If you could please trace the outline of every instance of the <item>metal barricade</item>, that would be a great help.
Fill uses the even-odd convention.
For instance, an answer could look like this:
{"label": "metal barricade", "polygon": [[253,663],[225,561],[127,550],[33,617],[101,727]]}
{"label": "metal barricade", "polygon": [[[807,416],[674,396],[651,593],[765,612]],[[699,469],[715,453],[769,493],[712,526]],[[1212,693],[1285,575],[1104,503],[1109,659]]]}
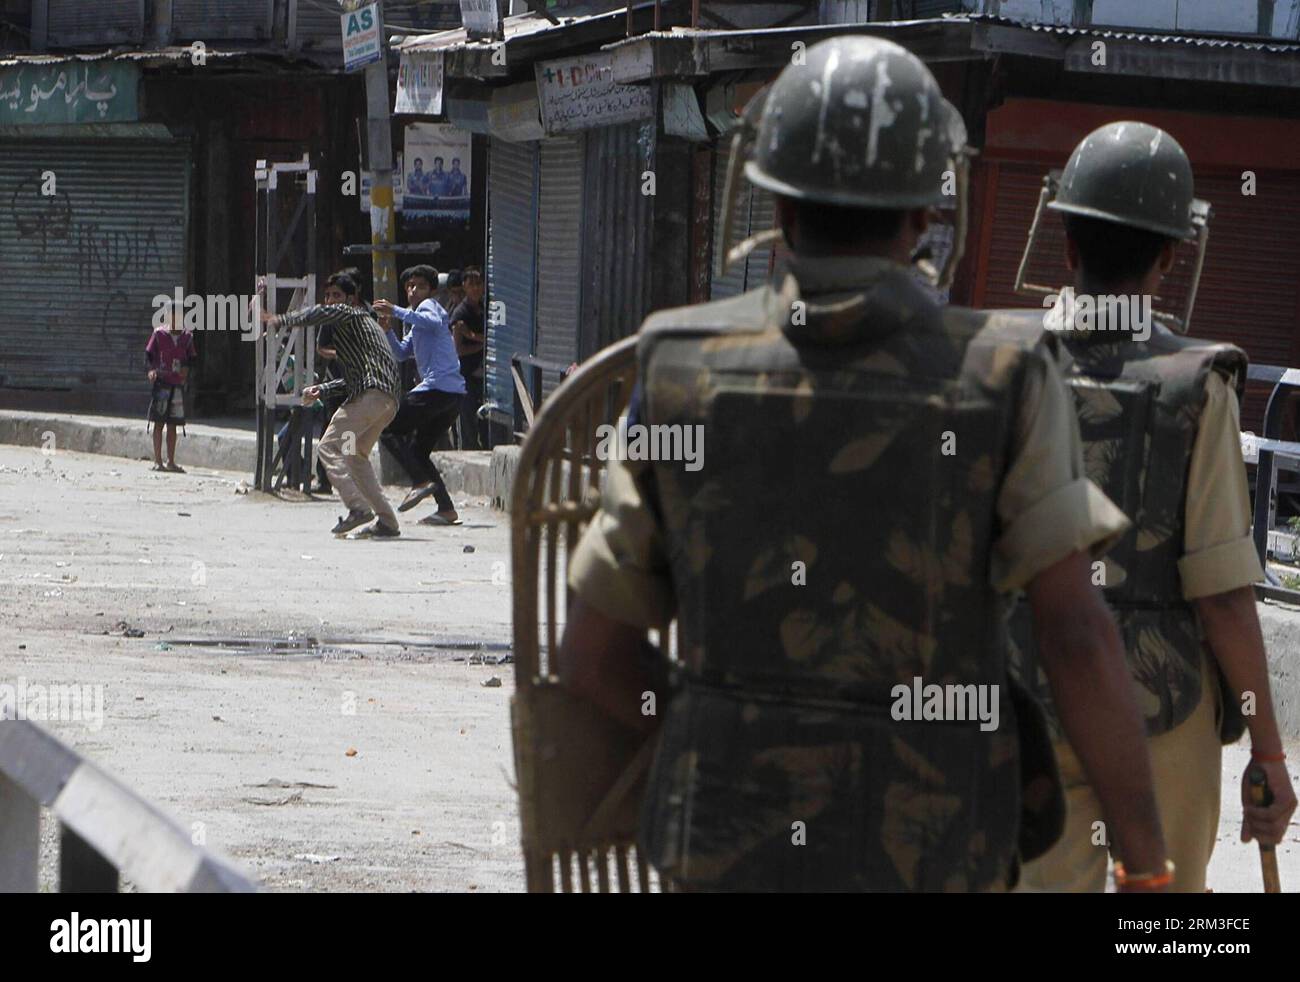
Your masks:
{"label": "metal barricade", "polygon": [[515,353],[511,359],[511,370],[516,392],[514,423],[515,436],[521,437],[531,430],[544,397],[545,374],[555,375],[557,383],[564,379],[571,366],[545,360],[530,354]]}
{"label": "metal barricade", "polygon": [[1256,463],[1256,481],[1252,527],[1252,536],[1261,564],[1266,566],[1269,538],[1276,516],[1276,492],[1279,469],[1300,471],[1300,443],[1279,440],[1287,395],[1300,391],[1300,369],[1266,365],[1251,365],[1248,371],[1249,381],[1274,382],[1274,388],[1267,401],[1262,436],[1243,441],[1243,453],[1248,462]]}
{"label": "metal barricade", "polygon": [[189,831],[30,720],[0,719],[0,893],[38,891],[41,808],[49,809],[60,825],[59,891],[66,893],[117,893],[122,878],[144,892],[253,892],[257,887],[230,862],[195,844]]}

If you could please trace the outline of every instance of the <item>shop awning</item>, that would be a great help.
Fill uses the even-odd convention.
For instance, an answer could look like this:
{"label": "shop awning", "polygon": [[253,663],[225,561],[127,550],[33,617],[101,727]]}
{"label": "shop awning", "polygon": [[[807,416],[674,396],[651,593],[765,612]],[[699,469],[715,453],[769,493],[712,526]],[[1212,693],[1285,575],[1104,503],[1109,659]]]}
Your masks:
{"label": "shop awning", "polygon": [[[686,79],[702,77],[716,72],[779,67],[789,63],[796,41],[808,44],[849,33],[892,39],[928,62],[983,59],[1003,55],[1059,60],[1067,71],[1254,85],[1300,87],[1300,44],[1238,37],[1184,34],[1167,34],[1028,23],[989,15],[959,15],[922,20],[792,27],[737,31],[676,29],[620,39],[605,46],[615,53],[614,78],[622,84],[669,78]],[[1105,42],[1105,65],[1095,64],[1095,42]]]}

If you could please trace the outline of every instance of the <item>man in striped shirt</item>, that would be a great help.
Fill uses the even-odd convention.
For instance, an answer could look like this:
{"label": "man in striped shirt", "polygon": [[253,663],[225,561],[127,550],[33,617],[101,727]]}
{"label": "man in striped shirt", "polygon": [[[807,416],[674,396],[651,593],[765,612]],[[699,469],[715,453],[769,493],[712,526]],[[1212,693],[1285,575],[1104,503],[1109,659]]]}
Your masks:
{"label": "man in striped shirt", "polygon": [[393,538],[400,534],[396,515],[385,497],[368,458],[381,433],[397,413],[400,386],[397,365],[383,332],[359,299],[357,283],[349,275],[337,273],[328,277],[324,303],[278,317],[263,313],[263,320],[271,327],[332,326],[332,344],[344,378],[306,389],[303,397],[311,399],[335,387],[346,387],[348,399],[335,413],[320,442],[318,453],[336,490],[350,511],[331,530],[339,536],[375,520],[356,537]]}

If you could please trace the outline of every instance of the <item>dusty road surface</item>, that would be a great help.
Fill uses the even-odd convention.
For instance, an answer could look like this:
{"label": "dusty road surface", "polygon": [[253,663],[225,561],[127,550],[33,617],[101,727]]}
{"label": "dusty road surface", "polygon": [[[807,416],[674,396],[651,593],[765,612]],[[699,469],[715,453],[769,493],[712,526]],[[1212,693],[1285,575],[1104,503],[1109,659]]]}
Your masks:
{"label": "dusty road surface", "polygon": [[[508,723],[513,665],[482,664],[506,654],[510,638],[508,531],[505,517],[481,504],[462,509],[465,527],[436,529],[405,522],[401,539],[392,542],[338,541],[327,533],[341,509],[337,500],[293,503],[235,491],[243,475],[197,470],[185,475],[155,474],[146,462],[0,446],[0,683],[102,685],[103,720],[46,724],[72,745],[239,862],[268,890],[519,890],[523,886]],[[1257,847],[1239,843],[1238,781],[1249,754],[1240,744],[1225,752],[1222,821],[1209,881],[1217,892],[1260,891]],[[1300,825],[1278,851],[1284,888],[1300,889]],[[44,885],[53,884],[53,830],[48,828]],[[125,638],[123,625],[144,635]],[[501,687],[480,685],[496,675]]]}
{"label": "dusty road surface", "polygon": [[[327,532],[343,509],[336,500],[291,503],[235,491],[243,475],[195,469],[184,475],[155,473],[142,461],[0,446],[0,682],[103,687],[103,718],[42,724],[236,860],[270,890],[514,890],[523,888],[508,715],[514,665],[493,663],[509,649],[508,529],[504,516],[480,504],[462,508],[463,528],[435,528],[414,524],[432,505],[410,512],[399,541],[337,540]],[[45,886],[53,880],[53,823],[46,822]],[[123,624],[144,634],[125,638]],[[501,687],[480,685],[495,675]]]}

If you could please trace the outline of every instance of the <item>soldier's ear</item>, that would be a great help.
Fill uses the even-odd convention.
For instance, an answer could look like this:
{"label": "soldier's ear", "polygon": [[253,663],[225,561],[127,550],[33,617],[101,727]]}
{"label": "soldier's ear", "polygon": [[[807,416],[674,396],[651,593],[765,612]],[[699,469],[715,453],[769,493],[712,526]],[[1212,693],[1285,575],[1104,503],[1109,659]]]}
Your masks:
{"label": "soldier's ear", "polygon": [[797,233],[797,212],[793,201],[783,196],[777,196],[775,200],[776,208],[776,227],[784,231],[787,242],[793,242]]}
{"label": "soldier's ear", "polygon": [[1162,276],[1167,275],[1171,272],[1176,262],[1177,244],[1176,240],[1170,239],[1166,241],[1160,252],[1157,260],[1157,264],[1159,271]]}
{"label": "soldier's ear", "polygon": [[1072,273],[1077,272],[1080,266],[1080,255],[1077,245],[1067,232],[1065,239],[1065,260],[1068,270]]}

